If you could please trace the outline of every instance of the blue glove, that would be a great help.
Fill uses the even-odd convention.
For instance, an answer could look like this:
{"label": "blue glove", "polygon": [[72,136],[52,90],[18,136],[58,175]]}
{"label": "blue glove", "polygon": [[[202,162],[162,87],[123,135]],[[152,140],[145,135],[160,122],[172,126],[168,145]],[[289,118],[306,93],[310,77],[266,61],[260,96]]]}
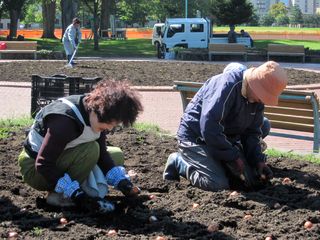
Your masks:
{"label": "blue glove", "polygon": [[66,172],[65,175],[59,179],[56,185],[55,190],[57,193],[63,193],[64,197],[68,197],[69,198],[75,203],[78,208],[84,211],[89,212],[106,213],[111,212],[115,210],[115,208],[114,204],[104,199],[100,198],[95,198],[91,197],[84,192],[80,187],[78,181],[72,181],[70,177]]}
{"label": "blue glove", "polygon": [[58,193],[63,193],[64,197],[69,198],[73,195],[73,193],[79,189],[80,189],[80,187],[78,181],[72,181],[70,177],[66,172],[64,175],[64,176],[59,179],[55,187],[55,191]]}
{"label": "blue glove", "polygon": [[128,175],[127,175],[124,167],[120,166],[116,166],[107,172],[106,176],[106,180],[108,184],[116,188],[117,188],[120,181],[126,179],[129,181],[130,181],[130,179]]}

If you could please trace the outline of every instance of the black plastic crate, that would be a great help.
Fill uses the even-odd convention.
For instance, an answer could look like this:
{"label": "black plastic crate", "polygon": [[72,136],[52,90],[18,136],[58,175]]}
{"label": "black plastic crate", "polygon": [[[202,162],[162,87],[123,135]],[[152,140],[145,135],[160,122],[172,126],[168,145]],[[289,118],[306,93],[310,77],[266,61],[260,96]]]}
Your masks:
{"label": "black plastic crate", "polygon": [[97,82],[102,79],[98,77],[92,78],[87,78],[77,77],[62,75],[54,75],[50,77],[44,77],[37,75],[32,75],[31,103],[31,116],[34,117],[39,110],[46,105],[59,98],[71,95],[88,93],[93,89]]}

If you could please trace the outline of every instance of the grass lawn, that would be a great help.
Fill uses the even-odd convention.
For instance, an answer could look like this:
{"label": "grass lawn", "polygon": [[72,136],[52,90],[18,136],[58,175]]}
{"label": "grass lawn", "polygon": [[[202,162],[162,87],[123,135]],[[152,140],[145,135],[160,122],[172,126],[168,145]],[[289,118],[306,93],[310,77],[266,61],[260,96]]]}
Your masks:
{"label": "grass lawn", "polygon": [[305,48],[309,48],[311,50],[320,50],[320,45],[319,41],[314,41],[296,40],[254,40],[254,46],[258,49],[266,49],[268,44],[277,44],[296,45],[304,45]]}
{"label": "grass lawn", "polygon": [[[151,45],[151,39],[128,39],[126,40],[99,40],[99,50],[97,51],[94,50],[94,44],[93,40],[83,40],[80,45],[79,48],[78,56],[106,57],[152,57],[156,56],[155,47]],[[38,41],[38,49],[43,49],[57,51],[63,51],[63,45],[60,40],[44,39],[32,39]]]}
{"label": "grass lawn", "polygon": [[[151,40],[147,39],[129,39],[127,40],[99,40],[99,50],[97,51],[93,50],[93,40],[83,40],[81,44],[79,49],[78,56],[105,57],[144,57],[142,58],[155,57],[156,55],[155,47],[151,45]],[[320,50],[320,45],[318,41],[291,40],[255,40],[254,43],[255,47],[259,49],[266,49],[268,43],[272,43],[292,45],[304,45],[304,47],[313,50]],[[38,49],[43,49],[57,51],[63,51],[63,45],[60,40],[44,39],[32,39],[38,41]]]}

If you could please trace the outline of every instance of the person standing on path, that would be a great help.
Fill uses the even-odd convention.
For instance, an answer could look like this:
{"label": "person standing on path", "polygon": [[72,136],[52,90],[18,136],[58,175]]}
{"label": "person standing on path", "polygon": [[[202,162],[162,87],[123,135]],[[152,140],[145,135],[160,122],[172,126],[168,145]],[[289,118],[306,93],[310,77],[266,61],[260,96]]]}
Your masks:
{"label": "person standing on path", "polygon": [[[138,188],[134,187],[122,164],[124,159],[119,149],[113,151],[106,147],[106,135],[119,125],[128,126],[134,123],[138,115],[143,109],[138,92],[134,90],[124,81],[103,80],[99,82],[93,91],[85,95],[74,95],[56,100],[39,111],[24,143],[24,148],[19,156],[18,161],[23,180],[34,189],[48,192],[47,203],[56,206],[65,206],[76,205],[80,210],[103,213],[114,211],[114,204],[103,198],[108,192],[108,185],[112,186],[127,196],[134,196],[139,193]],[[92,193],[92,188],[97,191]],[[105,188],[97,188],[98,185]]]}
{"label": "person standing on path", "polygon": [[[74,52],[81,41],[82,34],[80,28],[81,23],[79,19],[78,18],[74,18],[72,22],[67,28],[64,33],[62,40],[66,54],[68,62],[69,63]],[[74,64],[74,62],[71,62],[71,64]]]}
{"label": "person standing on path", "polygon": [[228,65],[222,74],[214,76],[206,81],[187,106],[181,120],[177,135],[179,147],[179,152],[172,153],[168,158],[163,174],[163,180],[179,180],[181,176],[189,180],[193,186],[210,191],[217,191],[236,186],[253,188],[267,182],[273,177],[273,173],[266,163],[266,157],[261,148],[261,138],[268,135],[270,128],[269,122],[263,115],[264,105],[277,105],[279,96],[287,84],[287,75],[277,62],[269,61],[256,68],[247,68],[240,64]]}

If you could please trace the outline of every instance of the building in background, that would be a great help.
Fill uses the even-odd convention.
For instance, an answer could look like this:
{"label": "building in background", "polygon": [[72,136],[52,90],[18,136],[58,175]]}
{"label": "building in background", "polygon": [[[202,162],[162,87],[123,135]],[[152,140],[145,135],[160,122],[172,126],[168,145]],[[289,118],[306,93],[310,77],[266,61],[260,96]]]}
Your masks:
{"label": "building in background", "polygon": [[320,0],[291,0],[291,6],[299,6],[300,9],[303,14],[316,14],[317,10],[317,8],[320,8]]}
{"label": "building in background", "polygon": [[258,15],[264,15],[268,13],[270,6],[272,6],[274,4],[281,2],[285,4],[288,8],[290,0],[250,0],[250,1],[253,5],[256,10]]}

